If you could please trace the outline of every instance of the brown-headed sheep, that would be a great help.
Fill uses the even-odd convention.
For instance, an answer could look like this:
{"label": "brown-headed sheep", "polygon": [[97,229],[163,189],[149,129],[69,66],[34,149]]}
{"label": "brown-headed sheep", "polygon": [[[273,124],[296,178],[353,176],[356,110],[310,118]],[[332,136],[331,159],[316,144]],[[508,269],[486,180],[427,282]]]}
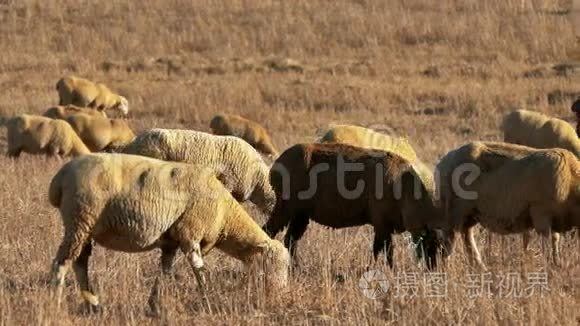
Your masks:
{"label": "brown-headed sheep", "polygon": [[106,118],[108,117],[104,111],[90,108],[79,107],[72,105],[67,105],[65,106],[58,106],[52,107],[48,109],[43,114],[43,116],[48,117],[54,119],[60,119],[65,120],[70,116],[74,114],[82,113],[90,116]]}
{"label": "brown-headed sheep", "polygon": [[141,155],[169,161],[183,162],[203,165],[212,169],[225,186],[230,190],[236,199],[243,201],[249,200],[258,206],[266,215],[270,214],[275,202],[275,195],[270,185],[268,178],[269,169],[259,153],[250,145],[241,139],[231,136],[218,136],[202,132],[188,130],[166,129],[153,129],[144,132],[137,136],[135,140],[123,149],[124,153]]}
{"label": "brown-headed sheep", "polygon": [[74,114],[66,118],[67,121],[91,151],[96,152],[105,150],[121,148],[131,142],[136,137],[126,120],[120,119],[106,119],[99,117],[95,117],[80,113],[81,114]]}
{"label": "brown-headed sheep", "polygon": [[88,262],[92,247],[92,240],[108,249],[132,253],[161,249],[161,266],[164,274],[170,273],[178,250],[184,252],[203,290],[201,271],[203,261],[202,257],[215,247],[247,264],[254,262],[258,257],[264,257],[267,264],[266,283],[269,288],[275,290],[286,286],[289,261],[288,252],[281,243],[268,237],[216,178],[210,169],[190,164],[170,162],[134,155],[101,153],[88,155],[70,161],[59,170],[50,183],[49,196],[50,203],[59,209],[64,227],[64,236],[53,263],[53,276],[57,282],[60,298],[66,274],[72,263],[85,301],[95,307],[99,302],[90,285],[88,274]]}
{"label": "brown-headed sheep", "polygon": [[439,209],[435,207],[432,196],[408,161],[393,153],[377,150],[371,150],[340,143],[296,144],[281,154],[272,167],[270,174],[270,181],[277,197],[276,205],[271,217],[262,228],[272,237],[288,226],[284,241],[293,257],[296,250],[296,243],[303,235],[310,220],[332,228],[342,228],[372,224],[375,234],[373,249],[375,259],[384,249],[389,265],[393,265],[392,234],[409,230],[414,235],[427,234],[424,244],[428,266],[433,268],[439,244],[434,231],[445,222]]}
{"label": "brown-headed sheep", "polygon": [[502,128],[504,135],[504,141],[536,148],[561,148],[569,150],[580,158],[580,141],[573,127],[565,121],[547,116],[538,112],[522,110],[518,110],[507,114],[503,119]]}
{"label": "brown-headed sheep", "polygon": [[[567,150],[557,149],[540,150],[512,144],[488,142],[474,142],[460,147],[444,156],[437,166],[440,198],[445,208],[449,228],[462,231],[467,252],[474,258],[481,267],[485,268],[472,233],[472,228],[478,223],[491,232],[502,234],[519,233],[526,233],[533,228],[540,234],[547,235],[552,231],[553,256],[555,263],[559,261],[558,243],[560,233],[580,225],[580,193],[578,189],[580,182],[580,166],[576,157]],[[524,235],[524,248],[527,248],[528,237]],[[452,233],[450,242],[454,243]]]}
{"label": "brown-headed sheep", "polygon": [[17,157],[23,152],[34,154],[46,154],[54,156],[76,156],[90,153],[90,151],[74,131],[69,124],[64,121],[51,119],[46,117],[22,114],[5,120],[3,124],[7,127],[7,136],[8,148],[7,155],[11,157]]}
{"label": "brown-headed sheep", "polygon": [[259,151],[274,158],[278,153],[274,146],[266,129],[256,122],[249,120],[238,115],[228,114],[218,114],[211,119],[210,127],[215,135],[229,135],[239,137],[247,142]]}
{"label": "brown-headed sheep", "polygon": [[105,85],[101,83],[95,83],[86,79],[73,76],[67,76],[62,78],[57,82],[56,86],[59,96],[59,105],[66,105],[70,104],[82,107],[89,107],[101,110],[117,110],[126,116],[129,111],[129,105],[127,99],[120,95],[114,93]]}

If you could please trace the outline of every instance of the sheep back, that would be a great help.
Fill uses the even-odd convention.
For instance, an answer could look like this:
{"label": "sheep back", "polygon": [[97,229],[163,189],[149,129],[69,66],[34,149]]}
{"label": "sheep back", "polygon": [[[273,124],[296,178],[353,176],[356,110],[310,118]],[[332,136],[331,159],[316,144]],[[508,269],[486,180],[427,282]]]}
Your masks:
{"label": "sheep back", "polygon": [[77,114],[73,114],[65,119],[71,125],[74,130],[93,152],[101,151],[106,149],[122,147],[132,141],[136,137],[126,121],[121,119],[105,119],[91,116],[81,113]]}
{"label": "sheep back", "polygon": [[[439,220],[431,195],[410,163],[399,155],[389,152],[361,148],[340,143],[320,143],[318,144],[299,144],[291,147],[281,154],[272,167],[270,174],[270,181],[277,197],[277,202],[271,218],[283,221],[276,228],[283,227],[287,220],[295,213],[303,214],[326,226],[337,228],[354,226],[370,223],[374,225],[381,222],[372,219],[381,218],[386,212],[392,220],[388,221],[399,233],[406,230],[417,231],[429,225],[435,227]],[[354,171],[341,174],[349,163]],[[352,191],[360,187],[360,183],[364,186],[362,191]],[[400,183],[400,194],[397,194],[397,183]],[[339,180],[343,180],[345,184],[339,184]]]}
{"label": "sheep back", "polygon": [[133,142],[124,147],[123,153],[141,155],[169,161],[183,162],[203,165],[210,168],[215,172],[219,179],[232,193],[237,200],[250,200],[268,214],[271,210],[275,201],[274,193],[268,181],[269,170],[259,153],[246,142],[238,138],[230,136],[217,136],[206,133],[186,130],[152,129],[138,135]]}
{"label": "sheep back", "polygon": [[8,135],[8,155],[13,156],[17,156],[23,151],[32,154],[46,154],[67,156],[71,155],[74,156],[91,153],[85,145],[66,121],[52,119],[40,116],[26,115],[21,115],[9,119],[7,123]]}
{"label": "sheep back", "polygon": [[237,115],[229,114],[219,114],[214,116],[210,122],[210,127],[215,135],[231,135],[243,139],[258,150],[266,154],[275,156],[278,154],[266,129],[256,122],[247,119]]}
{"label": "sheep back", "polygon": [[538,148],[562,148],[570,151],[580,157],[580,142],[576,133],[573,127],[565,121],[547,116],[537,112],[521,110],[508,113],[504,118],[502,124],[502,129],[504,133],[504,140],[507,142]]}
{"label": "sheep back", "polygon": [[89,115],[89,116],[106,118],[107,116],[105,112],[100,110],[96,110],[91,108],[78,107],[73,105],[67,105],[63,106],[58,106],[52,107],[48,109],[43,114],[43,116],[48,117],[54,119],[60,119],[64,120],[71,115],[81,113]]}

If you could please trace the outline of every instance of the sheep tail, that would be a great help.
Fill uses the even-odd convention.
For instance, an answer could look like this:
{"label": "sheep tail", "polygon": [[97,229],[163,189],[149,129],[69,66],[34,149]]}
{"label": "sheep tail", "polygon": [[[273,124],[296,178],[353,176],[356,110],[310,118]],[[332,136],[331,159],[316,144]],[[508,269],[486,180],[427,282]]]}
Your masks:
{"label": "sheep tail", "polygon": [[51,181],[49,188],[49,200],[52,206],[53,206],[59,209],[62,198],[62,182],[64,171],[62,168],[53,178]]}

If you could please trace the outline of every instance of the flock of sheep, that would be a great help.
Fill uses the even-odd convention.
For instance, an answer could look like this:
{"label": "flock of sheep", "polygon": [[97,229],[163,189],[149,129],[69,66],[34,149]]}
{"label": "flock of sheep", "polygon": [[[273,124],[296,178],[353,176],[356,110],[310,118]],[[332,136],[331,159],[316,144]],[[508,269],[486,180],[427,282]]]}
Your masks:
{"label": "flock of sheep", "polygon": [[[439,254],[445,259],[451,254],[456,232],[462,233],[467,251],[481,267],[485,268],[474,239],[473,226],[479,224],[492,232],[503,234],[522,233],[526,249],[530,230],[552,237],[554,263],[559,264],[559,234],[580,227],[580,143],[573,127],[566,122],[534,112],[521,110],[509,113],[501,126],[506,142],[471,142],[451,151],[442,157],[433,172],[422,162],[406,138],[379,133],[362,127],[346,125],[332,125],[316,143],[295,144],[279,154],[265,129],[255,122],[233,115],[217,115],[209,123],[214,135],[192,130],[154,129],[135,135],[125,119],[108,119],[106,112],[116,110],[125,116],[129,111],[128,101],[103,85],[75,77],[65,77],[58,81],[59,106],[49,109],[43,116],[21,115],[0,120],[8,129],[8,156],[17,157],[22,152],[75,157],[61,167],[50,183],[48,200],[60,211],[65,233],[55,258],[53,272],[61,296],[67,271],[72,266],[86,303],[94,307],[100,305],[88,278],[88,262],[94,242],[115,251],[140,252],[160,248],[162,275],[156,280],[152,297],[164,276],[170,273],[178,250],[187,257],[204,296],[203,257],[215,247],[251,266],[257,259],[264,263],[267,289],[275,291],[287,286],[290,262],[296,255],[297,244],[311,220],[334,229],[370,224],[374,229],[373,255],[375,260],[382,256],[393,266],[392,234],[409,231],[417,246],[417,257],[424,259],[428,268],[435,268]],[[240,203],[251,201],[269,218],[261,228]],[[272,238],[287,227],[284,244]],[[274,158],[274,164],[268,165],[261,154]]]}

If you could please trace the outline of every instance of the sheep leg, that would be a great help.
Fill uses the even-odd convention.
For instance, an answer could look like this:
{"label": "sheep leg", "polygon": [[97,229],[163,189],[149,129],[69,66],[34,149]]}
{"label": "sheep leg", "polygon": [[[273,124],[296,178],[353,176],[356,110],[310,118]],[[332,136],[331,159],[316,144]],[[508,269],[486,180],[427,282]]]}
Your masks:
{"label": "sheep leg", "polygon": [[155,315],[159,315],[160,311],[160,290],[161,284],[165,278],[171,274],[178,247],[176,246],[172,246],[170,247],[162,247],[161,262],[160,261],[161,269],[161,275],[156,277],[154,285],[152,289],[149,297],[148,304],[151,310]]}
{"label": "sheep leg", "polygon": [[[543,236],[542,241],[542,252],[546,253],[544,249],[545,238],[551,234],[551,219],[544,209],[541,207],[535,206],[530,209],[530,213],[532,221],[532,224],[537,233]],[[553,246],[558,244],[559,240],[559,235],[555,237],[552,233],[552,244],[553,260],[556,265],[556,260],[559,256],[558,248]]]}
{"label": "sheep leg", "polygon": [[470,262],[471,261],[475,260],[480,267],[484,270],[487,269],[485,265],[482,260],[482,258],[476,243],[473,231],[473,227],[468,227],[463,230],[463,232],[465,249],[470,258]]}
{"label": "sheep leg", "polygon": [[190,248],[182,248],[182,250],[186,256],[187,260],[191,266],[195,276],[198,283],[198,286],[202,295],[203,299],[207,306],[209,314],[212,314],[211,306],[206,292],[205,285],[205,281],[203,276],[201,272],[204,265],[201,252],[200,246],[198,241],[190,246]]}
{"label": "sheep leg", "polygon": [[14,149],[9,149],[7,153],[8,157],[13,158],[18,158],[20,155],[22,151],[22,148],[16,148]]}
{"label": "sheep leg", "polygon": [[292,219],[289,226],[284,239],[284,244],[288,249],[292,258],[295,258],[296,254],[297,247],[297,243],[304,234],[306,230],[309,223],[309,219],[303,215],[299,215]]}
{"label": "sheep leg", "polygon": [[65,278],[67,273],[70,268],[72,262],[77,260],[80,256],[88,242],[90,242],[90,237],[89,232],[84,232],[90,228],[85,229],[78,226],[74,226],[65,230],[65,234],[62,242],[58,249],[56,257],[53,264],[55,271],[55,278],[57,286],[57,306],[60,307],[64,286]]}
{"label": "sheep leg", "polygon": [[555,266],[559,267],[561,266],[559,242],[560,242],[560,234],[556,232],[552,232],[551,236],[552,244],[552,254],[553,262]]}
{"label": "sheep leg", "polygon": [[375,228],[375,236],[373,246],[373,255],[375,263],[378,259],[379,254],[383,251],[385,252],[387,262],[390,268],[393,268],[393,261],[392,238],[392,231],[388,228]]}
{"label": "sheep leg", "polygon": [[85,301],[88,305],[91,311],[99,306],[99,302],[98,298],[94,293],[90,285],[88,273],[88,263],[92,250],[92,245],[90,240],[83,248],[79,257],[74,261],[73,268],[75,275],[77,281],[80,287],[82,296]]}

